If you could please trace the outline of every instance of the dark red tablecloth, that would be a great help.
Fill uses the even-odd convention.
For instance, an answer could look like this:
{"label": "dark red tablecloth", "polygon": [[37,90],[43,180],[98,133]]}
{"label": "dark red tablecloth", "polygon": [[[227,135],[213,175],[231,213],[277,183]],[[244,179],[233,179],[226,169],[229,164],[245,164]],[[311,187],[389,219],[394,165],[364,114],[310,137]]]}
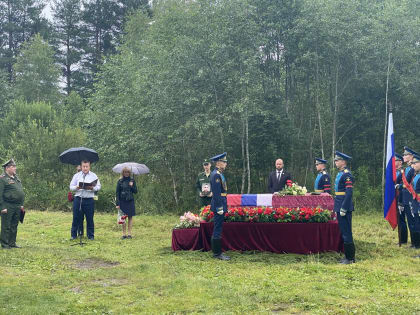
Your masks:
{"label": "dark red tablecloth", "polygon": [[[260,223],[232,222],[224,223],[223,228],[223,239],[222,244],[223,250],[230,250],[247,251],[251,250],[268,251],[278,253],[289,253],[306,254],[331,251],[342,252],[343,243],[337,222],[333,221],[328,223]],[[172,241],[172,250],[197,250],[202,248],[206,251],[211,250],[211,237],[213,230],[213,223],[201,223],[198,234],[198,229],[189,229],[173,230]]]}
{"label": "dark red tablecloth", "polygon": [[173,229],[172,234],[172,248],[174,251],[181,250],[199,250],[203,247],[199,230],[199,228],[190,228],[186,229]]}
{"label": "dark red tablecloth", "polygon": [[334,208],[334,201],[333,197],[327,194],[323,195],[316,195],[294,196],[289,195],[283,196],[277,196],[273,195],[272,204],[273,207],[320,207],[324,209],[333,210]]}
{"label": "dark red tablecloth", "polygon": [[[268,251],[278,253],[292,253],[305,254],[332,251],[342,251],[343,245],[340,231],[337,222],[333,221],[328,223],[259,223],[231,222],[223,224],[223,237],[222,244],[223,250],[234,250],[245,251],[249,250]],[[204,250],[211,250],[211,237],[213,229],[213,223],[202,223],[200,227],[200,232]]]}

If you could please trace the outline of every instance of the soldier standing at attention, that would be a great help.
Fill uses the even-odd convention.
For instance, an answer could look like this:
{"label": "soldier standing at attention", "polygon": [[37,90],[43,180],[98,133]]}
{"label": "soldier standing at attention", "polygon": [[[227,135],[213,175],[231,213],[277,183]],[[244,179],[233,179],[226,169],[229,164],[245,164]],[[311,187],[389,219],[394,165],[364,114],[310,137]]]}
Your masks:
{"label": "soldier standing at attention", "polygon": [[318,193],[323,193],[323,192],[331,194],[331,183],[330,176],[326,171],[326,167],[327,161],[323,159],[319,158],[315,158],[315,162],[316,170],[319,172],[316,178],[314,186],[314,191]]}
{"label": "soldier standing at attention", "polygon": [[335,155],[335,165],[339,171],[335,180],[335,189],[334,210],[337,214],[338,222],[344,243],[345,258],[339,262],[343,264],[351,264],[355,262],[355,246],[353,241],[352,228],[352,214],[354,207],[352,199],[353,185],[353,178],[350,172],[347,168],[347,161],[351,159],[351,157],[336,150]]}
{"label": "soldier standing at attention", "polygon": [[[415,172],[414,177],[412,182],[413,192],[412,212],[414,216],[414,227],[412,235],[412,241],[415,249],[419,249],[420,247],[420,189],[420,156],[414,153],[411,164]],[[420,258],[420,255],[417,255],[416,258]]]}
{"label": "soldier standing at attention", "polygon": [[211,166],[209,160],[205,159],[203,162],[203,166],[204,172],[200,173],[198,176],[196,186],[197,191],[200,198],[201,207],[204,207],[210,205],[212,197],[212,193],[210,185]]}
{"label": "soldier standing at attention", "polygon": [[1,221],[1,247],[4,249],[17,248],[21,247],[16,244],[17,229],[21,211],[23,211],[24,195],[22,184],[16,174],[16,165],[13,158],[2,165],[4,169],[4,173],[0,177],[0,199]]}
{"label": "soldier standing at attention", "polygon": [[211,189],[213,193],[213,197],[211,201],[211,210],[214,214],[214,228],[212,237],[211,242],[213,253],[213,257],[222,260],[230,260],[230,257],[223,254],[221,240],[222,242],[222,231],[224,219],[224,216],[227,211],[227,185],[226,180],[223,173],[227,165],[227,161],[226,157],[227,153],[222,153],[211,158],[211,161],[215,162],[217,167],[212,171],[210,179]]}
{"label": "soldier standing at attention", "polygon": [[402,194],[399,189],[402,184],[402,171],[403,157],[400,155],[396,153],[395,155],[396,177],[396,187],[398,195],[397,196],[398,208],[399,214],[398,218],[399,222],[400,244],[405,244],[407,243],[408,235],[407,224],[406,222],[404,212],[403,214],[404,209],[402,205]]}
{"label": "soldier standing at attention", "polygon": [[407,222],[410,233],[411,243],[411,247],[414,248],[415,246],[413,242],[413,231],[415,222],[413,214],[412,214],[410,205],[413,201],[413,197],[407,188],[411,183],[414,177],[414,170],[411,166],[414,154],[418,155],[418,153],[408,147],[404,147],[403,159],[407,166],[402,173],[402,183],[400,184],[401,204],[398,206],[400,214],[400,218],[405,226],[405,217],[407,218]]}

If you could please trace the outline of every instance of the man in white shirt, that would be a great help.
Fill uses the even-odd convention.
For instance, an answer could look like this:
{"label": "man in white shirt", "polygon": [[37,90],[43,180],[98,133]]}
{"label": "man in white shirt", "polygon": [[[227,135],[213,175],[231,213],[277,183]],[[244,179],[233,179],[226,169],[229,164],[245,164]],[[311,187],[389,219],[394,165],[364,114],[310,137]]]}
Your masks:
{"label": "man in white shirt", "polygon": [[[81,171],[74,175],[70,184],[70,190],[75,192],[75,197],[73,203],[73,220],[71,230],[71,238],[74,239],[77,237],[78,228],[83,224],[84,217],[86,217],[88,239],[93,240],[94,238],[94,223],[93,219],[94,213],[94,198],[95,192],[99,191],[101,187],[100,181],[96,174],[90,171],[90,162],[86,160],[81,162]],[[84,234],[80,231],[78,232]]]}

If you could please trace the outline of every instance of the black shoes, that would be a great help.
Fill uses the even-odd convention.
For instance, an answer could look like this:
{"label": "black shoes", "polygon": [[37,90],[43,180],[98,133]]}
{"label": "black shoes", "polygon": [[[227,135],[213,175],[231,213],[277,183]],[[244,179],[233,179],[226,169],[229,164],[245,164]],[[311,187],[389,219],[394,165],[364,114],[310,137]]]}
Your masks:
{"label": "black shoes", "polygon": [[10,245],[10,248],[20,248],[22,247],[16,244],[13,245]]}
{"label": "black shoes", "polygon": [[124,234],[121,238],[122,240],[127,239],[127,236],[125,235]]}

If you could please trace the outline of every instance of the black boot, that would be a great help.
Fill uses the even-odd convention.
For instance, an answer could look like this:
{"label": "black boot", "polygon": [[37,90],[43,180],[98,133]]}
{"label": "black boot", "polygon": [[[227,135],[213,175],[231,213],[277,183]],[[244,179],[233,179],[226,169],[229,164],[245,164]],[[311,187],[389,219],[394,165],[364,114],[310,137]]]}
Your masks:
{"label": "black boot", "polygon": [[354,243],[344,243],[344,246],[345,258],[340,261],[341,264],[351,264],[355,262],[355,248]]}
{"label": "black boot", "polygon": [[412,233],[414,238],[413,240],[413,244],[415,249],[420,249],[420,232],[414,232]]}
{"label": "black boot", "polygon": [[401,243],[399,244],[407,244],[408,238],[408,234],[407,230],[402,230],[401,232],[400,241]]}
{"label": "black boot", "polygon": [[415,246],[415,241],[416,243],[415,238],[416,238],[415,233],[410,230],[410,235],[411,243],[410,248],[413,248],[414,250]]}
{"label": "black boot", "polygon": [[221,239],[212,239],[212,245],[213,253],[213,257],[222,260],[230,260],[230,257],[225,255],[222,253],[221,244]]}

